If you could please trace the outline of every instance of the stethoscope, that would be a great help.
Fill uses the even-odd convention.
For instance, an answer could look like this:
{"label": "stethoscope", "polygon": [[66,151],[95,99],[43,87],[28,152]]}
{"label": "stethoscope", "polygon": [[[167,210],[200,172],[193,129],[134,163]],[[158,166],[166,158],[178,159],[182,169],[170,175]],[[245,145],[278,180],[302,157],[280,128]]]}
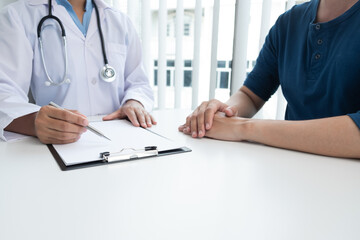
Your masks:
{"label": "stethoscope", "polygon": [[[49,12],[47,16],[43,17],[40,21],[38,25],[37,32],[38,37],[40,46],[40,50],[43,66],[48,80],[44,82],[46,86],[59,86],[65,83],[67,84],[72,83],[68,76],[68,61],[67,46],[66,35],[64,27],[61,21],[58,17],[52,15],[52,0],[48,0],[49,8]],[[43,24],[47,19],[51,19],[55,20],[60,25],[63,42],[63,46],[64,58],[65,69],[63,78],[61,82],[57,82],[53,81],[49,75],[46,65],[45,60],[44,54],[43,45],[41,34],[41,29]],[[108,61],[105,48],[103,35],[101,26],[100,21],[99,12],[94,0],[91,1],[93,5],[96,13],[97,21],[101,43],[102,51],[105,65],[100,71],[100,78],[106,82],[113,82],[116,78],[116,73],[115,69],[108,64]]]}

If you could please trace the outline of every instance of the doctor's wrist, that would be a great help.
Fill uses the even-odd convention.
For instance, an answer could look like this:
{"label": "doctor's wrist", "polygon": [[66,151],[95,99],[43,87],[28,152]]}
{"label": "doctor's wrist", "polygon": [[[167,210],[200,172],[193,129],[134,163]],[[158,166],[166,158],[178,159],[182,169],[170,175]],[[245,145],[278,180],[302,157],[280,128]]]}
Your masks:
{"label": "doctor's wrist", "polygon": [[4,129],[7,131],[9,131],[26,135],[32,136],[36,136],[35,125],[35,121],[37,114],[37,112],[35,112],[15,119]]}

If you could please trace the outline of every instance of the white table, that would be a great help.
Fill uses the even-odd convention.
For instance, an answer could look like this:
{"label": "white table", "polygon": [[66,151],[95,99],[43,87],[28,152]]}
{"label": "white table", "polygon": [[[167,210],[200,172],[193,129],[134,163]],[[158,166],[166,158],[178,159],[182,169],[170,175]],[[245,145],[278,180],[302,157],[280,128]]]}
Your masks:
{"label": "white table", "polygon": [[140,240],[163,239],[169,240],[216,239],[227,240],[231,239],[302,240],[360,239],[360,161],[325,157],[285,150],[249,143],[224,142],[208,139],[193,139],[178,132],[177,127],[185,118],[188,112],[168,110],[153,112],[159,123],[154,130],[191,148],[193,152],[65,172],[60,169],[47,148],[34,138],[12,143],[0,142],[0,240],[7,240],[108,240],[112,239],[123,240],[133,239]]}

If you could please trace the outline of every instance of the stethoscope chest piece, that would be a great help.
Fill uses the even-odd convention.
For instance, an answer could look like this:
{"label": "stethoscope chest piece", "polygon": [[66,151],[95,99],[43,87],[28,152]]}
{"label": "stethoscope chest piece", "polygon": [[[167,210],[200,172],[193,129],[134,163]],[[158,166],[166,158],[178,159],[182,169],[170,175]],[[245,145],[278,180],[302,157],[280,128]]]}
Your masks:
{"label": "stethoscope chest piece", "polygon": [[101,79],[108,83],[113,82],[116,78],[116,73],[115,69],[107,64],[101,69],[100,74]]}

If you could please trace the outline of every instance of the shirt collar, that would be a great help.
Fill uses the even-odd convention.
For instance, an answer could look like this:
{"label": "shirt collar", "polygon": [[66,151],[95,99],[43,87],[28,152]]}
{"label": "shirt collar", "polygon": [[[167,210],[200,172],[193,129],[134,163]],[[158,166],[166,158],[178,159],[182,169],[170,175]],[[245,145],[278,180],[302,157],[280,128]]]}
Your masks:
{"label": "shirt collar", "polygon": [[92,9],[93,5],[91,0],[86,0],[85,9],[85,11],[88,11]]}
{"label": "shirt collar", "polygon": [[312,0],[310,4],[311,4],[312,18],[311,24],[321,24],[323,29],[325,27],[330,27],[335,25],[345,20],[351,16],[360,9],[360,1],[358,1],[349,9],[341,15],[332,20],[328,21],[329,22],[317,23],[315,22],[316,20],[317,13],[320,2],[320,0]]}
{"label": "shirt collar", "polygon": [[[67,10],[67,8],[72,8],[71,4],[67,1],[69,0],[56,0],[57,4],[64,6]],[[92,0],[86,0],[86,4],[85,5],[84,10],[87,11],[92,9]]]}

